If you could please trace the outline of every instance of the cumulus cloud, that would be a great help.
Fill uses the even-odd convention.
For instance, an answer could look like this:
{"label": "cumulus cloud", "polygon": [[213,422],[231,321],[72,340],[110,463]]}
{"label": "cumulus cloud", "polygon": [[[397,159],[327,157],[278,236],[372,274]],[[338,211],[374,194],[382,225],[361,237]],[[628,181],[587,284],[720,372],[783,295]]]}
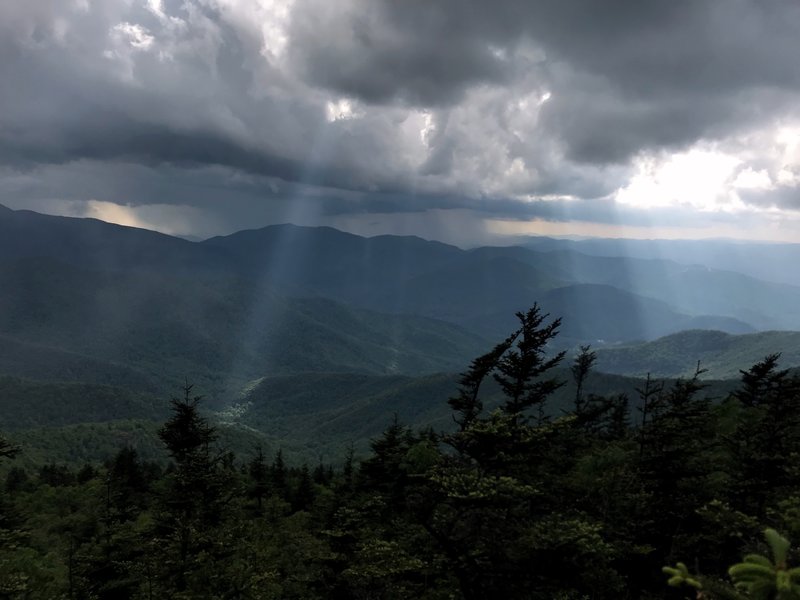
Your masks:
{"label": "cumulus cloud", "polygon": [[[684,0],[598,3],[592,0],[407,1],[355,0],[35,0],[0,4],[0,159],[0,201],[17,206],[38,202],[112,203],[120,206],[117,217],[173,221],[183,215],[195,230],[227,229],[255,219],[368,220],[360,215],[426,215],[438,223],[447,212],[463,221],[467,210],[474,222],[532,220],[638,223],[711,213],[721,223],[737,212],[799,210],[800,166],[796,129],[800,122],[800,77],[793,60],[800,50],[800,5],[790,1],[701,3]],[[195,207],[200,213],[167,211],[165,205]]]}

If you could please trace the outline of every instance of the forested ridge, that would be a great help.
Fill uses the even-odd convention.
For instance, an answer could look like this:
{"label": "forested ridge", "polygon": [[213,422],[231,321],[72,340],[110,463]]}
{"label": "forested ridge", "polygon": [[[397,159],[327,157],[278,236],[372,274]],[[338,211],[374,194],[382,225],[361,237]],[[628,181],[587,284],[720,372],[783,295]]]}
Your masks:
{"label": "forested ridge", "polygon": [[[122,446],[102,464],[88,464],[78,469],[52,462],[33,470],[11,460],[19,451],[11,431],[0,447],[5,474],[0,497],[0,598],[152,599],[157,598],[561,598],[773,597],[792,598],[791,552],[771,569],[773,584],[736,592],[726,584],[726,569],[748,552],[769,555],[762,533],[767,526],[800,540],[800,377],[778,368],[778,355],[768,356],[741,375],[739,388],[721,401],[708,400],[700,375],[667,383],[646,379],[635,397],[595,395],[587,382],[597,355],[587,346],[571,361],[548,349],[560,326],[535,308],[519,315],[519,328],[503,342],[471,363],[449,403],[456,426],[451,432],[412,429],[395,418],[372,443],[369,454],[357,461],[350,451],[344,463],[291,466],[281,450],[267,454],[258,446],[236,455],[218,442],[219,433],[199,411],[201,400],[189,383],[174,399],[158,435],[169,463],[144,461],[133,448]],[[575,393],[569,409],[548,410],[548,402],[564,382],[553,376],[556,366],[567,361]],[[489,382],[502,391],[502,402],[486,409],[482,392]],[[661,568],[679,563],[670,579],[677,587],[668,587]],[[774,586],[775,573],[789,584],[785,590]]]}

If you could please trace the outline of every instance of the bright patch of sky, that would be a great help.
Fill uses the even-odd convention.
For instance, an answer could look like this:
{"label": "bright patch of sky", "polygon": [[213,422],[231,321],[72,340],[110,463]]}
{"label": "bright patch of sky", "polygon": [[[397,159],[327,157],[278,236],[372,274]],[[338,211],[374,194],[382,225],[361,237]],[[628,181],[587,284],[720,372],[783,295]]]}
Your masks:
{"label": "bright patch of sky", "polygon": [[685,153],[673,154],[658,158],[649,157],[636,159],[634,163],[636,172],[627,185],[615,194],[616,202],[642,208],[677,206],[703,211],[730,211],[743,210],[746,206],[732,193],[737,175],[737,169],[742,164],[740,159],[717,151],[696,149]]}

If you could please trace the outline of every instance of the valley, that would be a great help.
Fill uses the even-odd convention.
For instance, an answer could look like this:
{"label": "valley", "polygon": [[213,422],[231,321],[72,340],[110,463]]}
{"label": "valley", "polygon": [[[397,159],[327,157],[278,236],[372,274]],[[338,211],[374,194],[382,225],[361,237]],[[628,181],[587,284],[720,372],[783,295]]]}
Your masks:
{"label": "valley", "polygon": [[[361,237],[331,229],[281,225],[195,242],[93,220],[56,217],[6,209],[0,212],[0,376],[5,378],[2,431],[17,432],[31,449],[29,456],[76,462],[98,460],[121,440],[132,440],[150,457],[155,425],[165,414],[168,399],[188,380],[204,395],[207,414],[222,426],[232,447],[258,443],[272,449],[284,448],[290,460],[340,460],[349,446],[362,453],[393,416],[413,426],[447,430],[453,426],[445,402],[457,389],[458,372],[515,328],[515,313],[536,303],[562,323],[549,349],[568,352],[559,377],[569,385],[556,392],[551,414],[567,409],[575,390],[567,365],[579,345],[591,344],[598,357],[592,383],[598,394],[628,394],[634,417],[637,391],[646,375],[667,380],[692,376],[699,360],[712,397],[724,398],[742,371],[771,353],[781,352],[783,367],[800,366],[800,316],[800,286],[755,280],[751,275],[653,258],[613,257],[580,252],[582,245],[551,242],[514,247],[459,248],[414,237]],[[78,452],[41,443],[60,436],[64,439],[96,438],[95,446],[81,441]],[[118,433],[132,427],[140,433],[130,438]]]}

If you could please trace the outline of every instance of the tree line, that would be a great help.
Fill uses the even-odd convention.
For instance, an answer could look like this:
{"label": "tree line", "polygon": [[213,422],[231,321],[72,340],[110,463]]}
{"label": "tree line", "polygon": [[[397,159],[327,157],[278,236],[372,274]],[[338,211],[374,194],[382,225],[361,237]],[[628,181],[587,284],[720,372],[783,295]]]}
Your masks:
{"label": "tree line", "polygon": [[[800,377],[778,368],[778,355],[771,355],[742,373],[739,390],[714,402],[704,394],[700,365],[695,376],[667,385],[647,378],[634,397],[593,395],[590,375],[596,355],[584,346],[570,365],[576,392],[571,408],[554,415],[547,401],[562,384],[550,374],[566,357],[548,350],[560,324],[535,307],[518,315],[519,327],[496,347],[471,362],[450,402],[455,427],[447,432],[411,428],[393,419],[360,461],[350,452],[344,464],[288,467],[281,452],[268,457],[258,448],[240,458],[218,447],[216,430],[202,415],[190,384],[171,403],[171,415],[158,433],[171,459],[166,468],[141,460],[134,449],[124,447],[104,463],[76,470],[49,464],[34,472],[11,467],[0,492],[0,598],[17,599],[346,599],[606,599],[692,597],[715,598],[794,598],[789,564],[795,558],[786,541],[782,556],[775,557],[775,537],[764,539],[763,528],[800,540]],[[737,584],[772,581],[770,585],[733,588],[726,572],[747,554],[773,575],[752,579],[753,567],[739,568]],[[486,407],[481,387],[491,379],[502,389],[503,401]],[[6,439],[0,443],[0,459],[12,457],[18,449]],[[670,587],[661,571],[667,565]]]}

